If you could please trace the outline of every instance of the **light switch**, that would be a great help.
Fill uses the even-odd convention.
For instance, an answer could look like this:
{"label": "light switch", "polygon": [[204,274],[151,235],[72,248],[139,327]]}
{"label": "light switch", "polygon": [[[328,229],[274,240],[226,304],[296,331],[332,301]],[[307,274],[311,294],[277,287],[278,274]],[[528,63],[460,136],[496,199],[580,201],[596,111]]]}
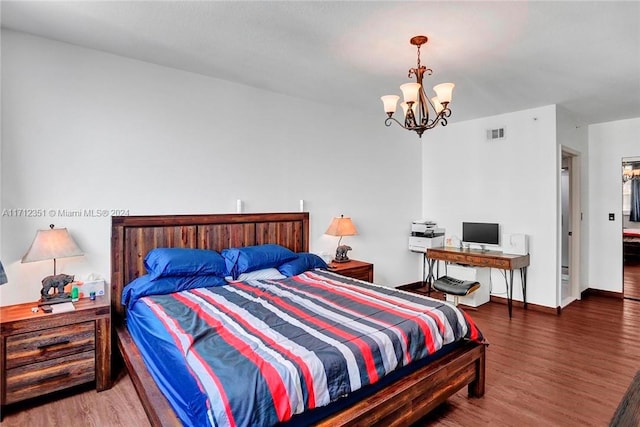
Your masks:
{"label": "light switch", "polygon": [[612,213],[607,214],[609,215],[609,221],[615,221],[615,215],[616,214]]}

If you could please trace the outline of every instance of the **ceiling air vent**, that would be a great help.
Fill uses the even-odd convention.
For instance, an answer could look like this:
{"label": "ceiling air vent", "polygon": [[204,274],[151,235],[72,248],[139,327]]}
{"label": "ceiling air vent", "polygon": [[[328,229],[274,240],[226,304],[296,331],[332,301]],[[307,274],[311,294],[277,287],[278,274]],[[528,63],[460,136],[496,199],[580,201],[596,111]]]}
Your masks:
{"label": "ceiling air vent", "polygon": [[503,126],[502,128],[492,129],[490,129],[486,131],[487,135],[487,140],[492,140],[505,139],[505,129]]}

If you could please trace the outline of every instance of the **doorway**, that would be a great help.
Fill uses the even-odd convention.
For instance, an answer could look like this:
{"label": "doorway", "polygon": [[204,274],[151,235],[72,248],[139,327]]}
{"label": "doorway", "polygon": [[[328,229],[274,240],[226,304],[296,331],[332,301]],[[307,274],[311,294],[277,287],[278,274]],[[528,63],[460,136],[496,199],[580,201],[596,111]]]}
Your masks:
{"label": "doorway", "polygon": [[625,298],[630,299],[640,300],[640,157],[622,158],[622,209],[623,273],[623,294]]}
{"label": "doorway", "polygon": [[561,269],[559,299],[561,308],[580,298],[579,284],[580,280],[580,230],[581,226],[580,177],[580,157],[578,152],[563,147],[560,176],[561,220],[560,240],[561,248]]}

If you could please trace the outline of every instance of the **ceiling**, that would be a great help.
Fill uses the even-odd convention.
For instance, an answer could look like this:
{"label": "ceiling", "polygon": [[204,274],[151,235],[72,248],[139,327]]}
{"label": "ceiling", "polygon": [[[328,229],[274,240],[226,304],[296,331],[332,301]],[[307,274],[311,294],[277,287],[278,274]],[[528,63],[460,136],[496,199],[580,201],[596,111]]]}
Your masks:
{"label": "ceiling", "polygon": [[384,117],[379,95],[400,94],[399,85],[407,81],[407,70],[416,64],[416,49],[407,42],[413,35],[425,34],[430,40],[422,49],[422,64],[433,69],[433,75],[425,79],[426,88],[448,80],[455,83],[450,123],[552,104],[564,106],[580,125],[640,117],[640,1],[482,2],[426,2],[304,1],[295,2],[255,1],[1,1],[2,27],[170,67],[181,69],[317,102]]}

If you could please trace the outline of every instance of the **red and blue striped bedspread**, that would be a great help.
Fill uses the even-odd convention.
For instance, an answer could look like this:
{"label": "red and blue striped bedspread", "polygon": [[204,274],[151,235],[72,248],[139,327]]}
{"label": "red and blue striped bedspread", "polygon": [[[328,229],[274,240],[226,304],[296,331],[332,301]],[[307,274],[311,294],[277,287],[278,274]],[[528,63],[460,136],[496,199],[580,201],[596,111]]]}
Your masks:
{"label": "red and blue striped bedspread", "polygon": [[242,282],[218,287],[200,288],[170,294],[143,297],[136,303],[145,305],[156,318],[155,322],[164,325],[203,397],[206,407],[206,417],[212,426],[256,426],[276,424],[308,409],[324,406],[357,389],[374,383],[393,370],[434,353],[444,345],[460,340],[484,341],[482,334],[465,313],[443,302],[385,287],[365,283],[324,271],[315,271],[280,280]]}

